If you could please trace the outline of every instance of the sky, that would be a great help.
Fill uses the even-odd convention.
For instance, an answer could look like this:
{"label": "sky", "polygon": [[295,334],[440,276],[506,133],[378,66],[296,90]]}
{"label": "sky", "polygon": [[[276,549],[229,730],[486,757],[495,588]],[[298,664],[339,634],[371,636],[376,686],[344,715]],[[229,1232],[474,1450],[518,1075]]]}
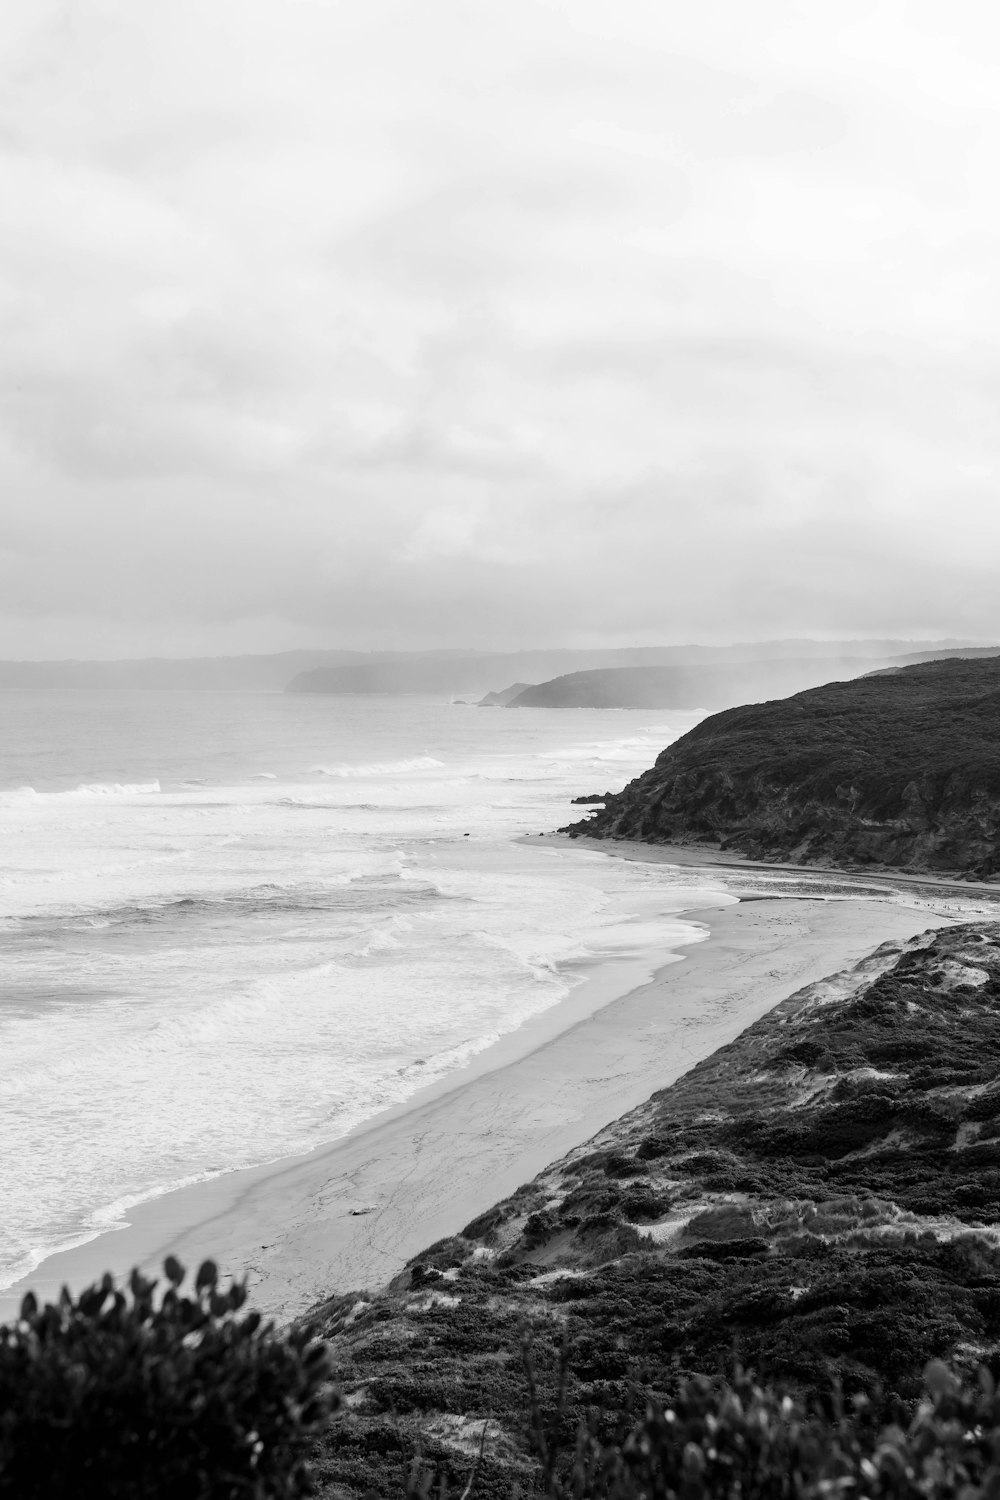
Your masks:
{"label": "sky", "polygon": [[272,0],[5,0],[0,19],[0,657],[170,655],[310,647],[593,646],[805,636],[1000,639],[1000,9],[988,0]]}

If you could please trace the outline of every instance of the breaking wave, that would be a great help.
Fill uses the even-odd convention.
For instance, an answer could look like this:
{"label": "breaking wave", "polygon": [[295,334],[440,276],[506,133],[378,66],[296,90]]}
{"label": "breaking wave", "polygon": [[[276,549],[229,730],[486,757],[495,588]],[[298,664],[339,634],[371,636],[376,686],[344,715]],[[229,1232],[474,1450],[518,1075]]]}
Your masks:
{"label": "breaking wave", "polygon": [[431,756],[422,756],[393,762],[331,765],[313,767],[310,774],[342,778],[367,778],[405,774],[416,771],[439,769],[445,763]]}
{"label": "breaking wave", "polygon": [[38,792],[33,786],[27,785],[0,793],[0,806],[11,807],[23,806],[43,801],[105,799],[158,794],[161,790],[160,781],[141,783],[103,783],[81,784],[72,790],[45,792]]}

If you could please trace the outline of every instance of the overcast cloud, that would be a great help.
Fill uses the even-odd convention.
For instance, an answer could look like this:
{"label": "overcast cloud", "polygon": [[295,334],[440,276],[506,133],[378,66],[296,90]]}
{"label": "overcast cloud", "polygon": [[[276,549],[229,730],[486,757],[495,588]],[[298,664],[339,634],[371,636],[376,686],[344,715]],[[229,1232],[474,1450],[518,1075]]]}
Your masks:
{"label": "overcast cloud", "polygon": [[984,0],[349,0],[6,0],[0,25],[0,656],[45,656],[329,646],[622,644],[814,634],[1000,637],[995,597],[1000,523],[1000,11]]}

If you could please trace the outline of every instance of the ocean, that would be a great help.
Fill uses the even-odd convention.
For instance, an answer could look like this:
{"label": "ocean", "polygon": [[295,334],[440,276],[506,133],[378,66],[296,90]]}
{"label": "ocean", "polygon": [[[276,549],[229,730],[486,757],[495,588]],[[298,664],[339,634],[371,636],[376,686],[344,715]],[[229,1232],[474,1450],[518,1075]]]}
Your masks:
{"label": "ocean", "polygon": [[456,1069],[502,1036],[566,997],[598,959],[645,954],[651,974],[671,949],[700,935],[680,914],[700,899],[689,872],[626,862],[536,838],[577,816],[571,796],[619,788],[702,716],[698,712],[490,710],[420,698],[239,693],[28,691],[0,694],[0,1182],[0,1288],[28,1274],[46,1257],[125,1222],[130,1206],[176,1187],[315,1148]]}

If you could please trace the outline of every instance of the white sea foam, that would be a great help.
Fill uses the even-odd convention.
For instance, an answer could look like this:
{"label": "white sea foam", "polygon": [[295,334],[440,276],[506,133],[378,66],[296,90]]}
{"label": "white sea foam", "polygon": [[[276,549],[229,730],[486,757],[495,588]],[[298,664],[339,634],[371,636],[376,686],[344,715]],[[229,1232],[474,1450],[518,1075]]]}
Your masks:
{"label": "white sea foam", "polygon": [[30,805],[37,800],[39,795],[35,789],[28,785],[0,791],[0,808],[11,807],[11,808],[24,807]]}
{"label": "white sea foam", "polygon": [[127,798],[157,794],[161,789],[159,780],[146,783],[106,783],[80,784],[73,789],[40,792],[31,785],[0,791],[0,807],[39,806],[56,800],[71,801],[80,801],[92,799]]}
{"label": "white sea foam", "polygon": [[433,770],[442,766],[443,762],[431,756],[421,756],[385,763],[345,764],[313,767],[310,774],[341,778],[373,778],[385,776],[397,776],[418,771]]}
{"label": "white sea foam", "polygon": [[639,735],[609,741],[571,746],[541,753],[541,760],[570,763],[591,762],[597,764],[612,762],[632,763],[657,754],[662,745],[650,735]]}
{"label": "white sea foam", "polygon": [[159,780],[143,783],[105,783],[79,784],[73,792],[51,793],[47,795],[79,798],[77,799],[132,797],[156,794],[161,790]]}

